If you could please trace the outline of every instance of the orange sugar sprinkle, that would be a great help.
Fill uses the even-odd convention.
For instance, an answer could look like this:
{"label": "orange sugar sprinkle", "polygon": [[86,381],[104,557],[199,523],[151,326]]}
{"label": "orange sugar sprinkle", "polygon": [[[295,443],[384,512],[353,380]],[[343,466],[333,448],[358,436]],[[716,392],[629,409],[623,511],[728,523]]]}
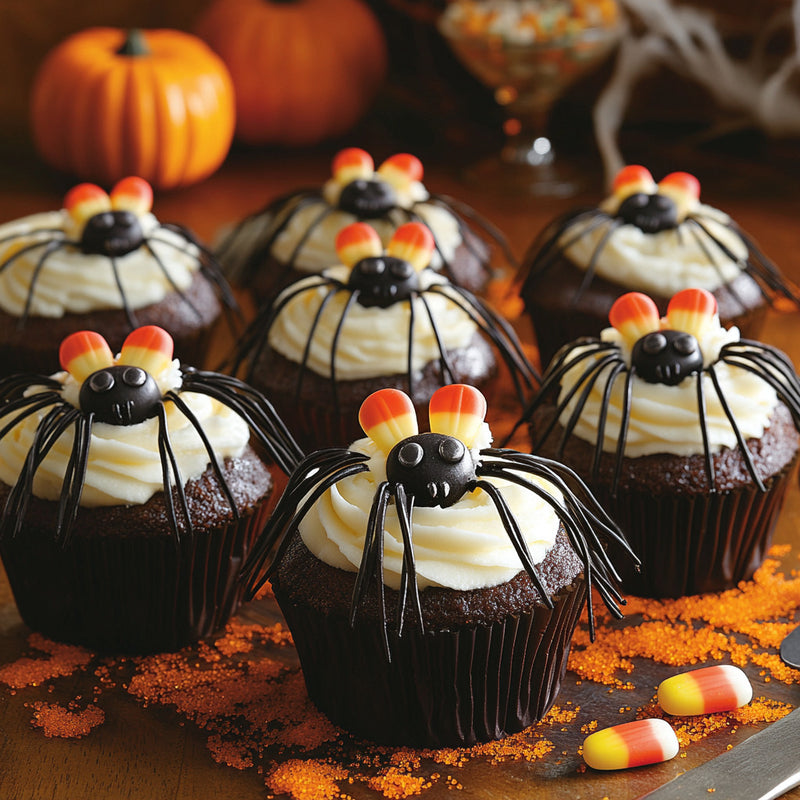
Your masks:
{"label": "orange sugar sprinkle", "polygon": [[343,768],[325,761],[292,759],[281,764],[266,778],[266,785],[272,792],[289,794],[296,800],[333,800],[341,796],[337,782],[347,779],[349,773]]}
{"label": "orange sugar sprinkle", "polygon": [[39,686],[46,681],[71,674],[89,663],[93,657],[91,652],[80,647],[52,641],[34,632],[28,638],[28,643],[32,648],[48,655],[49,658],[23,657],[0,668],[0,681],[14,689]]}
{"label": "orange sugar sprinkle", "polygon": [[34,711],[31,724],[41,729],[46,737],[75,738],[82,738],[105,721],[105,712],[97,706],[92,704],[81,710],[77,709],[72,702],[67,708],[56,703],[46,703],[38,701],[30,705]]}
{"label": "orange sugar sprinkle", "polygon": [[398,800],[419,794],[433,786],[433,781],[426,778],[411,775],[394,767],[390,767],[381,774],[367,780],[367,785],[372,789],[379,792],[391,800]]}

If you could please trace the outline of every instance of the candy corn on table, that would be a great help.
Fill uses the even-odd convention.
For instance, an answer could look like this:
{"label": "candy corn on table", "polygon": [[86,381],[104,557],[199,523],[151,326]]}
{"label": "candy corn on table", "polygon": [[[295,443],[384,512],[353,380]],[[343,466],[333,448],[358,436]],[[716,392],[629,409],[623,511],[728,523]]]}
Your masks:
{"label": "candy corn on table", "polygon": [[[504,742],[462,750],[428,751],[382,748],[350,738],[330,725],[307,701],[295,654],[273,599],[268,594],[247,604],[227,629],[199,645],[173,654],[139,658],[102,657],[43,639],[21,623],[4,573],[0,569],[0,798],[11,800],[73,800],[86,797],[136,800],[291,797],[298,798],[442,798],[631,800],[737,744],[800,703],[800,672],[783,667],[776,654],[781,638],[800,621],[800,492],[795,480],[776,530],[774,553],[754,580],[729,593],[686,601],[630,601],[626,618],[619,622],[600,616],[597,643],[590,644],[585,624],[576,633],[570,666],[555,708],[542,723]],[[308,153],[234,153],[222,169],[202,184],[155,197],[154,211],[163,218],[181,222],[209,242],[219,230],[290,190],[319,183],[329,172],[333,150]],[[729,212],[796,283],[800,283],[800,202],[796,178],[779,159],[763,163],[729,161],[721,156],[690,154],[693,163],[666,163],[664,172],[683,168],[700,176],[705,200]],[[659,710],[655,695],[660,682],[671,675],[720,662],[741,665],[752,683],[754,700],[742,710],[693,717],[670,717]],[[426,185],[467,202],[503,230],[518,257],[548,220],[578,202],[594,203],[603,195],[598,175],[594,190],[578,200],[544,202],[486,195],[457,181],[451,169],[426,163]],[[598,771],[585,767],[580,747],[589,733],[649,716],[664,718],[676,730],[681,751],[671,761],[627,770]],[[0,222],[57,207],[72,182],[35,165],[20,164],[0,188]],[[800,314],[771,312],[762,339],[783,349],[800,364]],[[493,290],[492,299],[512,316],[520,307],[506,295],[507,284]],[[527,321],[515,316],[514,323],[535,356]],[[513,423],[513,388],[508,386],[508,427]],[[223,356],[230,342],[221,333],[215,356]],[[241,296],[244,307],[252,314],[248,298]]]}

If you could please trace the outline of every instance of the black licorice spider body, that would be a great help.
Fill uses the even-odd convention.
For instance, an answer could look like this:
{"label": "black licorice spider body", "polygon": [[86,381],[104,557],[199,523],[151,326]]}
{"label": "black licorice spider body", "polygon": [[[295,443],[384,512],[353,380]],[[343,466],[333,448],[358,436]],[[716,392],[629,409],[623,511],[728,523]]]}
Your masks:
{"label": "black licorice spider body", "polygon": [[[119,302],[131,331],[138,326],[136,311],[131,305],[121,274],[120,260],[130,253],[143,249],[151,257],[172,291],[176,293],[198,319],[202,319],[201,313],[187,295],[175,282],[166,263],[156,247],[167,248],[196,261],[200,273],[210,284],[233,328],[235,319],[241,312],[213,254],[205,248],[188,228],[174,223],[159,223],[154,230],[145,233],[141,224],[142,217],[150,211],[152,204],[152,190],[147,182],[137,177],[129,177],[120,181],[109,194],[94,184],[80,184],[68,192],[63,205],[79,233],[72,238],[65,226],[12,233],[0,239],[0,246],[12,246],[12,252],[0,262],[0,273],[12,267],[20,257],[30,254],[37,259],[28,285],[25,305],[17,326],[23,329],[29,317],[36,293],[39,276],[47,267],[49,257],[61,251],[74,252],[106,258],[119,296]],[[164,230],[178,237],[178,241],[159,235]],[[32,240],[14,248],[14,244],[28,239]]]}
{"label": "black licorice spider body", "polygon": [[[395,389],[383,389],[369,396],[362,405],[358,421],[385,458],[386,480],[377,481],[366,528],[363,549],[351,603],[350,622],[353,626],[369,586],[377,585],[385,651],[391,659],[383,583],[384,526],[389,508],[394,507],[403,544],[402,563],[396,621],[397,636],[402,635],[408,601],[421,631],[425,631],[414,557],[414,507],[437,507],[447,510],[468,494],[481,490],[488,495],[501,524],[544,605],[552,608],[552,601],[537,571],[519,523],[494,478],[515,484],[543,499],[553,509],[582,565],[588,589],[590,631],[594,631],[591,590],[594,585],[612,614],[621,617],[617,573],[606,553],[605,544],[613,540],[636,562],[622,534],[574,472],[555,461],[507,449],[487,448],[478,451],[473,448],[486,414],[486,401],[476,388],[455,383],[438,390],[429,401],[430,432],[419,433],[414,407],[407,395]],[[244,568],[248,595],[254,596],[276,570],[292,537],[317,500],[333,486],[351,476],[370,470],[368,454],[334,447],[309,455],[291,476],[286,489]],[[549,491],[537,479],[552,484]]]}
{"label": "black licorice spider body", "polygon": [[177,458],[170,442],[167,414],[170,405],[189,422],[204,446],[211,467],[234,518],[240,513],[212,446],[199,420],[181,395],[188,392],[207,395],[236,412],[247,423],[253,436],[282,470],[289,473],[304,455],[264,397],[234,377],[183,367],[180,387],[162,392],[152,377],[167,368],[172,360],[172,337],[154,325],[137,329],[127,337],[117,360],[101,335],[85,331],[73,334],[63,341],[60,352],[61,365],[80,387],[77,407],[63,397],[63,380],[39,375],[18,375],[0,380],[0,440],[31,415],[41,413],[27,456],[0,516],[0,537],[16,536],[23,530],[25,515],[37,470],[63,434],[71,430],[73,435],[59,499],[55,540],[66,546],[77,517],[90,456],[92,429],[96,423],[126,426],[157,418],[157,445],[161,464],[166,511],[176,543],[182,532],[192,533],[192,523]]}
{"label": "black licorice spider body", "polygon": [[[340,189],[336,203],[329,203],[322,189],[304,189],[279,197],[262,209],[248,216],[223,238],[215,251],[229,279],[236,285],[255,287],[260,296],[268,297],[287,284],[289,277],[302,261],[305,251],[315,234],[333,214],[344,212],[359,222],[382,221],[396,228],[407,222],[427,223],[419,208],[425,204],[447,210],[455,221],[461,241],[480,269],[480,280],[465,281],[463,276],[454,272],[453,260],[447,256],[434,231],[434,246],[441,262],[441,272],[454,282],[477,292],[491,277],[489,248],[476,236],[475,230],[501,250],[507,263],[514,269],[517,262],[501,232],[469,206],[447,195],[434,193],[409,205],[398,203],[398,191],[407,191],[411,183],[422,181],[423,169],[419,160],[408,154],[397,154],[388,158],[375,171],[372,156],[358,148],[347,148],[336,155],[333,162],[333,180]],[[307,209],[313,209],[310,223],[274,274],[265,276],[264,267],[277,241],[297,216]]]}

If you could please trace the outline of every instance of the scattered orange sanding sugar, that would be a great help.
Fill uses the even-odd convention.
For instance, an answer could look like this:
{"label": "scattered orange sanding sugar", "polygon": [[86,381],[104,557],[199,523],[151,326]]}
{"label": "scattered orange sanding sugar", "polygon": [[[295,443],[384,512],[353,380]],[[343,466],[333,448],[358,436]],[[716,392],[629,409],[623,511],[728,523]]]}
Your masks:
{"label": "scattered orange sanding sugar", "polygon": [[[643,620],[638,624],[614,625],[605,611],[596,603],[598,624],[596,640],[592,644],[585,626],[576,631],[568,667],[582,678],[623,689],[632,689],[632,683],[619,675],[630,675],[635,668],[632,659],[639,657],[674,666],[689,666],[726,657],[740,667],[750,664],[762,667],[772,677],[790,684],[796,682],[796,672],[784,665],[777,653],[767,652],[766,648],[777,648],[783,638],[798,623],[778,621],[783,617],[791,617],[800,604],[800,579],[794,576],[787,577],[777,571],[779,562],[774,558],[768,558],[752,579],[726,592],[658,601],[630,597],[625,613],[628,618],[640,615]],[[786,554],[786,547],[771,550],[771,556],[779,557]]]}
{"label": "scattered orange sanding sugar", "polygon": [[45,658],[23,657],[0,668],[0,681],[13,689],[38,686],[47,681],[58,677],[72,675],[76,670],[88,665],[92,658],[92,653],[80,647],[54,642],[34,632],[28,639],[29,646],[49,656]]}
{"label": "scattered orange sanding sugar", "polygon": [[80,711],[72,703],[67,707],[54,703],[35,702],[31,706],[34,710],[32,721],[34,726],[42,729],[46,737],[79,738],[86,736],[95,728],[103,723],[105,719],[105,712],[93,703]]}
{"label": "scattered orange sanding sugar", "polygon": [[367,785],[372,789],[380,793],[391,800],[401,800],[405,798],[420,794],[432,786],[434,781],[429,778],[411,775],[395,767],[390,767],[380,774],[367,780]]}
{"label": "scattered orange sanding sugar", "polygon": [[277,794],[289,794],[297,800],[331,800],[342,797],[337,782],[344,780],[348,777],[346,770],[340,766],[322,761],[292,759],[281,764],[269,775],[266,781],[267,787]]}
{"label": "scattered orange sanding sugar", "polygon": [[[264,626],[233,621],[219,638],[170,654],[124,659],[97,659],[88,652],[32,635],[28,644],[42,656],[27,655],[0,669],[0,680],[13,689],[32,687],[51,690],[58,678],[94,669],[94,702],[81,710],[76,702],[32,702],[34,724],[48,735],[84,736],[104,721],[99,695],[122,685],[145,706],[167,706],[203,730],[211,756],[218,762],[239,769],[256,768],[263,773],[267,792],[300,800],[348,800],[348,787],[357,785],[389,800],[420,795],[437,784],[448,789],[471,788],[456,772],[475,759],[492,766],[513,761],[533,761],[568,752],[554,742],[572,726],[583,733],[595,729],[598,723],[567,696],[537,725],[501,741],[464,748],[429,750],[378,747],[352,739],[329,722],[309,701],[288,630],[280,625]],[[624,622],[615,621],[597,605],[597,640],[590,643],[585,618],[575,637],[569,666],[578,676],[577,686],[585,691],[590,681],[611,687],[602,693],[634,688],[641,659],[681,668],[718,658],[758,670],[762,679],[797,683],[797,674],[782,664],[776,650],[781,639],[795,624],[792,617],[800,603],[800,577],[778,573],[779,562],[771,557],[753,579],[726,593],[663,601],[630,598]],[[744,708],[725,714],[671,719],[683,748],[713,734],[732,734],[740,726],[772,722],[791,710],[787,704],[759,697]],[[632,702],[610,705],[632,716],[659,716],[658,707],[651,699],[638,708]],[[574,759],[572,769],[579,773],[583,766]],[[454,774],[442,774],[445,766]]]}

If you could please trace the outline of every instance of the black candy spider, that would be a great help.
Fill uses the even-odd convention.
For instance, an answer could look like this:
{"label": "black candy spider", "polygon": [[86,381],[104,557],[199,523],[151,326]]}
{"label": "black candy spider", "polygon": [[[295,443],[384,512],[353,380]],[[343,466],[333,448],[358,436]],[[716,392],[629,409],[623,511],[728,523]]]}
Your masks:
{"label": "black candy spider", "polygon": [[[264,208],[245,218],[223,239],[215,251],[229,278],[234,284],[256,288],[261,297],[268,297],[288,283],[296,267],[310,272],[312,267],[303,265],[303,258],[315,232],[335,214],[342,218],[340,228],[354,221],[383,221],[395,228],[406,222],[417,221],[433,227],[435,248],[441,262],[441,270],[451,281],[474,291],[481,289],[491,276],[489,250],[480,235],[500,249],[509,266],[515,268],[517,262],[501,232],[469,206],[447,195],[431,194],[420,200],[401,200],[412,184],[423,179],[422,163],[410,154],[397,154],[388,158],[375,170],[372,157],[360,148],[348,148],[338,152],[333,161],[333,184],[338,190],[336,198],[328,198],[323,189],[304,189],[278,198]],[[454,259],[436,236],[436,229],[425,216],[425,205],[446,209],[455,220],[462,243],[478,267],[478,277],[454,269]],[[264,267],[277,240],[299,213],[309,213],[310,222],[279,269],[267,276]],[[333,235],[327,248],[334,257]]]}
{"label": "black candy spider", "polygon": [[[430,432],[419,433],[414,407],[407,395],[395,389],[381,389],[363,401],[358,420],[385,458],[386,479],[376,484],[351,606],[350,621],[353,625],[370,582],[377,581],[385,650],[390,658],[383,580],[383,549],[384,525],[393,505],[403,542],[402,570],[396,618],[398,636],[402,634],[406,607],[409,599],[413,602],[419,627],[424,630],[413,544],[413,507],[452,507],[468,494],[481,490],[488,495],[522,565],[546,606],[552,607],[552,601],[542,583],[520,527],[496,479],[515,484],[545,500],[557,516],[583,566],[588,587],[589,621],[592,636],[595,628],[590,587],[595,586],[612,614],[622,616],[618,604],[623,602],[618,590],[618,575],[605,550],[604,541],[616,541],[632,559],[636,560],[619,530],[573,471],[555,461],[506,449],[472,449],[486,414],[486,400],[476,388],[456,383],[437,390],[429,401]],[[329,488],[349,477],[369,470],[367,454],[344,449],[325,449],[306,457],[294,472],[261,538],[257,541],[243,571],[247,592],[253,597],[277,568],[294,532],[315,503]],[[527,476],[551,483],[551,491]]]}
{"label": "black candy spider", "polygon": [[711,215],[699,203],[700,185],[695,177],[685,172],[671,173],[656,184],[648,170],[642,166],[632,165],[622,169],[615,178],[611,197],[598,207],[571,211],[554,220],[533,244],[524,260],[527,265],[524,281],[534,292],[537,283],[553,268],[563,254],[583,238],[597,233],[597,242],[591,254],[581,283],[573,297],[575,304],[589,288],[596,274],[598,262],[617,231],[625,225],[637,226],[644,234],[656,234],[674,229],[680,243],[694,242],[702,256],[715,271],[740,309],[747,310],[748,304],[738,293],[732,282],[723,275],[723,266],[731,261],[740,272],[751,276],[766,301],[780,295],[796,306],[800,306],[800,296],[753,240],[731,218],[722,223],[739,238],[747,250],[746,258],[736,252],[715,232],[714,227],[720,224],[720,217]]}
{"label": "black candy spider", "polygon": [[[70,224],[19,231],[0,238],[0,247],[10,247],[10,252],[0,263],[0,273],[11,268],[18,259],[28,254],[35,254],[37,259],[27,290],[26,303],[17,326],[23,329],[29,317],[40,274],[46,269],[49,257],[62,250],[107,258],[129,327],[134,330],[138,325],[135,311],[131,306],[120,272],[120,259],[137,250],[145,249],[170,287],[182,300],[199,320],[202,314],[187,295],[175,282],[158,248],[171,249],[196,261],[200,272],[209,282],[222,305],[230,323],[239,312],[238,305],[212,253],[200,243],[189,229],[173,223],[159,223],[152,231],[145,233],[141,219],[151,211],[153,195],[150,185],[141,178],[132,176],[118,181],[109,195],[97,185],[86,183],[77,185],[67,193],[64,202]],[[159,235],[159,231],[168,231],[178,239]],[[79,232],[71,239],[70,225]]]}
{"label": "black candy spider", "polygon": [[[22,527],[36,472],[61,435],[72,429],[73,437],[58,504],[56,541],[66,546],[79,509],[91,447],[92,427],[96,423],[124,426],[134,425],[155,417],[158,421],[158,449],[161,463],[165,501],[173,533],[178,540],[182,530],[192,533],[192,524],[178,462],[170,442],[167,406],[172,405],[192,426],[204,445],[210,463],[235,519],[239,513],[230,488],[225,479],[217,457],[199,421],[182,395],[186,393],[205,394],[231,409],[247,422],[252,434],[280,468],[288,474],[304,456],[268,402],[261,395],[237,379],[216,373],[181,367],[181,387],[162,392],[154,378],[172,362],[173,339],[162,328],[147,326],[135,330],[128,336],[116,361],[105,339],[97,333],[84,331],[70,335],[62,343],[59,354],[62,366],[80,387],[77,406],[64,398],[64,383],[60,378],[26,374],[0,379],[0,440],[31,415],[41,415],[25,461],[0,517],[0,538],[17,535]],[[176,509],[170,484],[174,484],[181,513]]]}
{"label": "black candy spider", "polygon": [[[321,328],[320,321],[324,316],[338,313],[331,342],[322,342],[329,350],[329,373],[334,409],[339,414],[340,403],[337,376],[337,356],[340,339],[353,304],[384,309],[399,303],[407,304],[409,311],[408,331],[397,331],[407,339],[406,375],[409,393],[414,397],[415,377],[413,367],[415,313],[423,313],[429,322],[435,338],[443,383],[454,383],[455,379],[439,324],[428,302],[429,297],[442,296],[464,313],[496,348],[509,369],[520,403],[524,405],[526,392],[538,382],[539,376],[527,358],[513,329],[504,319],[466,289],[440,279],[427,285],[420,280],[420,274],[428,266],[434,246],[432,234],[426,226],[413,222],[400,226],[395,232],[385,252],[378,234],[367,223],[354,223],[340,231],[336,241],[339,258],[351,270],[346,281],[325,273],[303,279],[290,285],[271,303],[263,307],[244,334],[231,361],[231,373],[236,374],[247,362],[246,379],[250,382],[256,380],[260,360],[269,346],[270,331],[284,309],[297,298],[322,296],[309,330],[295,385],[295,401],[299,402],[304,377],[307,372],[312,343]],[[347,299],[340,311],[331,311],[330,300],[342,293]]]}
{"label": "black candy spider", "polygon": [[[781,351],[759,342],[742,340],[722,344],[717,359],[706,364],[698,339],[707,324],[715,320],[717,308],[714,296],[704,289],[687,289],[674,295],[669,304],[666,317],[663,321],[654,302],[644,294],[632,292],[621,296],[614,305],[609,316],[613,327],[621,334],[629,355],[618,344],[586,337],[562,348],[545,372],[540,390],[515,427],[531,421],[536,411],[546,403],[557,402],[550,422],[533,432],[532,451],[540,450],[560,421],[563,427],[555,453],[556,459],[560,457],[592,394],[601,396],[592,467],[592,480],[598,479],[612,396],[621,387],[621,405],[618,436],[615,448],[612,496],[617,492],[633,406],[636,402],[634,380],[636,376],[649,383],[674,386],[694,377],[698,425],[702,439],[705,472],[711,493],[717,491],[707,418],[706,382],[701,377],[707,376],[736,441],[749,475],[761,492],[765,488],[717,372],[719,363],[754,374],[772,388],[791,413],[795,425],[800,430],[800,381],[791,362]],[[568,371],[582,367],[583,371],[570,387],[560,395],[562,378]]]}

